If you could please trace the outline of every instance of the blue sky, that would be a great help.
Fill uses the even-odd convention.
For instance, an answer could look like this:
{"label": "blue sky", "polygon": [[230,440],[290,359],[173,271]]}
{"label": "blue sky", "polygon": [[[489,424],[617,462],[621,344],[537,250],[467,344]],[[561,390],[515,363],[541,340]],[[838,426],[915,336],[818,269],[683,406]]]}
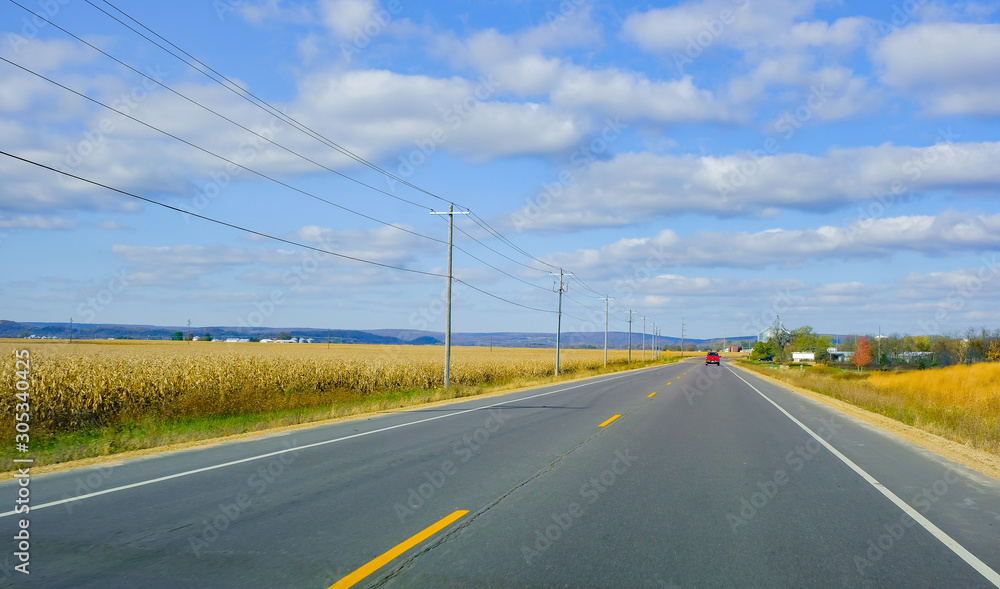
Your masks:
{"label": "blue sky", "polygon": [[[372,0],[141,2],[30,0],[23,5],[52,22],[41,21],[11,2],[0,10],[0,146],[8,153],[162,203],[282,239],[390,266],[438,275],[445,274],[447,225],[439,215],[449,202],[475,215],[456,217],[456,290],[453,328],[458,331],[554,331],[557,299],[549,273],[560,267],[573,274],[564,304],[563,330],[604,330],[602,295],[613,296],[611,330],[624,330],[628,307],[667,335],[701,337],[756,333],[779,312],[786,324],[829,333],[944,333],[1000,325],[1000,142],[1000,29],[997,3],[919,1],[878,3],[789,0],[718,0],[634,5],[622,2],[377,2]],[[220,226],[0,155],[0,224],[2,319],[112,323],[442,329],[443,278],[355,262]],[[139,23],[234,82],[228,90],[108,16],[156,38]],[[392,179],[331,148],[330,141],[397,177]],[[268,113],[239,93],[247,91],[285,114]],[[52,83],[113,107],[116,113]]]}

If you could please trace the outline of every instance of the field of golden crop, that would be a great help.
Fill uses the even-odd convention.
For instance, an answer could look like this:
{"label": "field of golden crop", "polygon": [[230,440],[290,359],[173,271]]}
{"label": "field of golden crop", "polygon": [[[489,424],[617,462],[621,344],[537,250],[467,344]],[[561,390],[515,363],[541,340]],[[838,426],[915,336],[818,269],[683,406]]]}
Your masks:
{"label": "field of golden crop", "polygon": [[[33,432],[66,432],[156,418],[212,417],[330,406],[338,402],[354,402],[376,393],[438,388],[443,386],[443,348],[439,346],[406,346],[184,342],[25,342],[21,340],[0,341],[0,352],[6,360],[0,380],[4,391],[13,391],[16,382],[14,352],[22,348],[30,350],[30,382],[31,428]],[[460,387],[479,387],[544,378],[554,372],[555,352],[550,349],[529,349],[453,347],[451,382]],[[603,350],[562,350],[560,371],[567,374],[603,367]],[[0,401],[4,415],[12,416],[17,399],[9,392]],[[0,420],[0,439],[12,439],[14,420]],[[608,364],[622,364],[627,360],[625,351],[610,351]]]}
{"label": "field of golden crop", "polygon": [[837,369],[817,367],[809,370],[780,370],[758,369],[768,375],[851,403],[949,438],[1000,454],[1000,363],[992,362],[968,365],[959,365],[936,369],[900,372],[870,372],[859,374],[852,371],[844,372]]}

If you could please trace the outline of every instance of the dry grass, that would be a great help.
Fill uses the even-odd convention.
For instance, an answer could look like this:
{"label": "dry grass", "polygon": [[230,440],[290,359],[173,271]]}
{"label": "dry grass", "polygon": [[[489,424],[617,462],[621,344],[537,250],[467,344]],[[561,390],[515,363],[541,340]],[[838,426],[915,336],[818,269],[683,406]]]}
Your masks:
{"label": "dry grass", "polygon": [[[32,448],[51,437],[70,437],[81,432],[102,432],[83,455],[103,454],[208,436],[205,432],[178,432],[162,424],[217,418],[203,426],[225,435],[259,427],[318,420],[349,413],[360,407],[369,410],[476,394],[490,388],[552,380],[555,362],[555,350],[460,347],[452,348],[452,389],[443,392],[443,348],[439,346],[404,346],[187,342],[29,342],[8,340],[0,343],[0,352],[6,360],[0,383],[4,390],[13,391],[16,378],[13,351],[26,348],[31,352],[30,391]],[[562,350],[560,379],[603,371],[603,350]],[[0,440],[14,440],[14,420],[0,420]],[[610,351],[609,369],[624,368],[627,352]],[[17,399],[11,394],[0,397],[0,410],[10,417]],[[68,450],[72,457],[81,457],[77,450]]]}
{"label": "dry grass", "polygon": [[971,365],[960,365],[930,370],[895,372],[868,372],[860,374],[831,368],[815,367],[801,371],[797,369],[777,370],[751,365],[749,367],[781,380],[831,396],[941,436],[996,454],[1000,454],[1000,363],[983,363]]}

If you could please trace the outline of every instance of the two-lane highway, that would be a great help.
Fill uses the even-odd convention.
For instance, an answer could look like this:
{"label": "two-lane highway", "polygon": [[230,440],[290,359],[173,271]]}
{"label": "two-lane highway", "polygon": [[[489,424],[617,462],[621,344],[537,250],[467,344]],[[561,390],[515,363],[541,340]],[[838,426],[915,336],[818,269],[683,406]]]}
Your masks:
{"label": "two-lane highway", "polygon": [[[6,583],[40,587],[328,587],[332,585],[419,587],[920,586],[990,587],[1000,563],[996,548],[1000,523],[1000,484],[742,371],[690,362],[311,428],[258,439],[37,477],[32,480],[32,574],[12,573],[13,559],[4,567]],[[5,536],[13,538],[18,517],[6,511],[0,519]],[[13,507],[16,482],[0,484],[0,500]]]}

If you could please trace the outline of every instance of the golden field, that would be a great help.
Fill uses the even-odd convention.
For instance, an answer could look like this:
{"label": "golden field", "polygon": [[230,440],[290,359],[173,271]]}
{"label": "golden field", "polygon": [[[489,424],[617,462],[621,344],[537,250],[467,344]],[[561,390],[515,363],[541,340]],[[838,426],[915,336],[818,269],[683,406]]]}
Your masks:
{"label": "golden field", "polygon": [[815,367],[802,371],[795,369],[781,370],[753,367],[765,374],[842,400],[945,437],[995,453],[1000,455],[1000,362],[991,362],[915,371],[858,373],[831,368]]}
{"label": "golden field", "polygon": [[[0,380],[5,391],[13,391],[16,380],[14,351],[24,349],[30,350],[30,383],[31,429],[34,434],[50,434],[155,419],[193,418],[265,413],[293,409],[331,407],[338,403],[362,402],[366,397],[386,392],[436,389],[443,386],[443,346],[409,346],[184,342],[141,342],[137,341],[73,342],[6,340],[0,346],[6,365]],[[451,378],[456,388],[473,388],[543,379],[554,374],[555,350],[549,349],[453,347]],[[570,374],[603,368],[603,350],[570,350],[561,352],[561,373]],[[0,421],[0,439],[13,439],[13,419]],[[7,393],[0,402],[5,415],[12,415],[17,398]],[[609,351],[609,364],[620,366],[626,362],[626,351]],[[633,360],[639,361],[639,352],[633,351]]]}

